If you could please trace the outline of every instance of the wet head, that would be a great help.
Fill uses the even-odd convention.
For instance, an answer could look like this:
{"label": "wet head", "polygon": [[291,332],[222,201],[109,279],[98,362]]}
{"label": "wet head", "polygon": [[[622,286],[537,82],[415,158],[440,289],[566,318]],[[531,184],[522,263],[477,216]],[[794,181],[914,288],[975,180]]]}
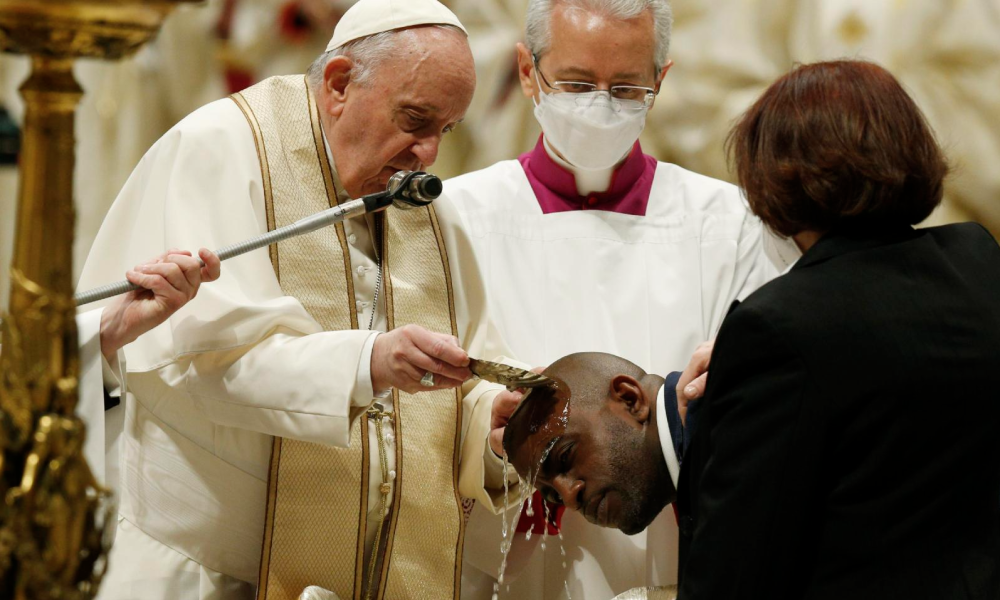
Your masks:
{"label": "wet head", "polygon": [[580,353],[564,357],[549,367],[544,374],[564,382],[566,390],[562,392],[533,391],[507,424],[504,443],[509,459],[523,479],[533,481],[546,499],[581,512],[588,521],[631,534],[641,532],[673,497],[673,487],[663,456],[654,420],[655,400],[663,379],[647,373],[629,361],[605,353]]}

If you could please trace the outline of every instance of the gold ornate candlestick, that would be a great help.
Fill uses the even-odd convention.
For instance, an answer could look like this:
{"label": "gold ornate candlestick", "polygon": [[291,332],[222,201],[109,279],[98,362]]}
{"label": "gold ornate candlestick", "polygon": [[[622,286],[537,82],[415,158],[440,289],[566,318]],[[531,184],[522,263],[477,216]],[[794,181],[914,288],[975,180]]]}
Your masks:
{"label": "gold ornate candlestick", "polygon": [[72,74],[73,60],[79,57],[116,59],[129,55],[153,37],[176,0],[0,0],[0,49],[32,56],[32,74],[20,89],[26,104],[21,160],[18,221],[11,277],[10,314],[4,319],[0,374],[0,598],[19,600],[80,599],[93,597],[103,573],[105,552],[99,515],[106,493],[98,487],[83,457],[84,424],[75,416],[79,363],[72,290],[74,113],[82,92]]}

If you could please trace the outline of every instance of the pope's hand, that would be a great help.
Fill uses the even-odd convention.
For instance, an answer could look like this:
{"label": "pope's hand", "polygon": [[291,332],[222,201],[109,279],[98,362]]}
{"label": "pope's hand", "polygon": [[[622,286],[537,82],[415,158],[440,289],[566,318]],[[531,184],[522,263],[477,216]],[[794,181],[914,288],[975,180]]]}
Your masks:
{"label": "pope's hand", "polygon": [[103,310],[100,329],[101,351],[109,361],[120,348],[162,323],[196,295],[201,283],[216,280],[220,275],[220,261],[214,253],[206,249],[200,250],[199,255],[205,263],[204,268],[190,252],[173,249],[125,273],[126,279],[141,288],[117,297]]}
{"label": "pope's hand", "polygon": [[498,456],[503,456],[503,438],[506,424],[513,413],[523,398],[523,394],[519,391],[513,391],[503,390],[495,397],[492,408],[491,419],[491,428],[489,436],[489,441],[492,451]]}
{"label": "pope's hand", "polygon": [[682,423],[686,423],[687,408],[690,403],[701,398],[704,394],[712,352],[714,345],[714,340],[701,344],[697,347],[688,365],[682,373],[675,389],[678,403],[678,410]]}
{"label": "pope's hand", "polygon": [[[371,359],[371,373],[373,389],[376,393],[393,387],[408,393],[456,388],[472,376],[468,368],[469,356],[461,347],[454,336],[432,332],[419,326],[411,324],[377,336],[374,343]],[[420,382],[428,372],[433,375],[433,385],[427,386]]]}

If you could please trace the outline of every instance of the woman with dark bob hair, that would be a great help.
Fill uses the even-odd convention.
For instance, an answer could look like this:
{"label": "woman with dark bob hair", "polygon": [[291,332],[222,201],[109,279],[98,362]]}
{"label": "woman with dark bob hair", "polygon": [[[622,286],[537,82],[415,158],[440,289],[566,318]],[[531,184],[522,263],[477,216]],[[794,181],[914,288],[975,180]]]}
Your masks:
{"label": "woman with dark bob hair", "polygon": [[727,148],[752,211],[774,232],[792,238],[805,253],[794,266],[731,310],[717,337],[705,397],[689,406],[686,426],[695,432],[682,464],[678,497],[681,531],[680,599],[855,600],[1000,599],[1000,247],[982,227],[972,223],[914,230],[940,202],[947,163],[920,110],[890,73],[873,63],[844,60],[799,66],[772,85],[733,128]]}

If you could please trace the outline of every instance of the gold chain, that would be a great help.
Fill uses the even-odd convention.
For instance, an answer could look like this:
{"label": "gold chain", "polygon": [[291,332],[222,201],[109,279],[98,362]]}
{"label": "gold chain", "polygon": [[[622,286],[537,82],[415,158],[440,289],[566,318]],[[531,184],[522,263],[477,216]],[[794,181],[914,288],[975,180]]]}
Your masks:
{"label": "gold chain", "polygon": [[380,487],[381,499],[380,515],[369,561],[368,583],[365,594],[365,598],[370,600],[373,588],[375,569],[378,559],[378,555],[383,526],[387,515],[388,501],[392,487],[389,481],[389,472],[387,458],[386,442],[383,433],[383,417],[391,420],[392,414],[383,410],[381,404],[375,403],[367,412],[367,417],[375,421],[376,433],[378,444],[382,478],[382,482]]}

